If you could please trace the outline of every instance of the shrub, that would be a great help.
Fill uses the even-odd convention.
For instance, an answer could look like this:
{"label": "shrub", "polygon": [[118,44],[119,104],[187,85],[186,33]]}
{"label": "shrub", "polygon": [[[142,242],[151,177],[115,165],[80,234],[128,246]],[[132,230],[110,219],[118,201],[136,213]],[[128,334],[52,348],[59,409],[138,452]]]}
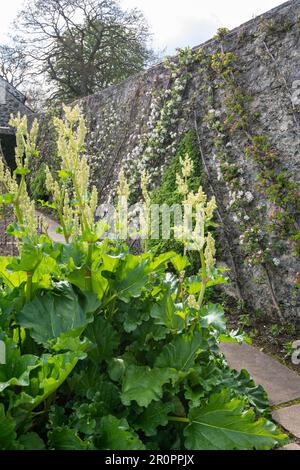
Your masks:
{"label": "shrub", "polygon": [[43,200],[47,200],[49,196],[49,193],[46,187],[46,165],[43,163],[39,168],[32,181],[30,185],[30,191],[32,196],[35,201]]}

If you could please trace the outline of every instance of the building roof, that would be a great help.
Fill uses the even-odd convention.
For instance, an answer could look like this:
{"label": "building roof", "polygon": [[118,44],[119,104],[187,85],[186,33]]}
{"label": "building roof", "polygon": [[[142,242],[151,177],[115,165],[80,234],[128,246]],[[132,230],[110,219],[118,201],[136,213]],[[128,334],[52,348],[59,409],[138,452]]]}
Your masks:
{"label": "building roof", "polygon": [[26,96],[13,85],[9,82],[0,74],[0,81],[2,81],[6,83],[7,87],[7,91],[18,99],[23,104],[24,104],[26,100]]}

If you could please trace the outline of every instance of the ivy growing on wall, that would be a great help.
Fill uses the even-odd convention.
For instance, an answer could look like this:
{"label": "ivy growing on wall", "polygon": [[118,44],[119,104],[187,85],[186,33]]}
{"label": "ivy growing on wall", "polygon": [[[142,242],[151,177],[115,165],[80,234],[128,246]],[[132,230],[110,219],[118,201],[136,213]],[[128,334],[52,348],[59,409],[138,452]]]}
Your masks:
{"label": "ivy growing on wall", "polygon": [[[250,123],[256,121],[258,116],[249,113],[247,106],[251,98],[243,93],[238,84],[237,56],[230,52],[225,53],[221,42],[221,51],[211,55],[211,68],[221,81],[221,85],[225,92],[224,107],[225,117],[223,122],[219,122],[219,131],[232,133],[240,130],[247,141],[243,150],[245,159],[251,157],[258,167],[257,188],[266,198],[269,203],[273,206],[273,210],[265,227],[267,232],[272,233],[291,242],[293,254],[300,255],[300,233],[295,222],[295,218],[300,212],[300,201],[297,186],[292,180],[288,172],[283,166],[279,155],[271,145],[266,135],[252,133]],[[223,159],[223,170],[225,175],[230,181],[230,171],[239,169],[226,164]],[[221,155],[226,158],[226,151]]]}
{"label": "ivy growing on wall", "polygon": [[[288,245],[294,255],[300,254],[299,233],[295,221],[300,209],[297,187],[284,167],[279,156],[264,134],[254,134],[251,130],[259,115],[250,113],[248,107],[251,97],[244,94],[238,83],[239,74],[238,69],[239,58],[231,52],[224,52],[223,39],[228,32],[224,30],[219,33],[216,38],[219,44],[219,50],[212,54],[205,54],[203,50],[200,60],[205,94],[207,97],[205,121],[212,139],[214,153],[213,158],[218,180],[225,185],[227,197],[224,208],[237,226],[240,237],[240,247],[245,256],[245,263],[250,269],[257,265],[263,268],[275,309],[282,319],[281,310],[276,298],[269,271],[280,265],[280,258]],[[251,157],[257,171],[256,191],[252,192],[244,175],[245,167]],[[236,158],[236,151],[231,140],[234,134],[240,150],[241,158]],[[259,201],[255,195],[258,191],[264,196],[265,202]],[[216,94],[221,102],[221,106],[216,104]]]}

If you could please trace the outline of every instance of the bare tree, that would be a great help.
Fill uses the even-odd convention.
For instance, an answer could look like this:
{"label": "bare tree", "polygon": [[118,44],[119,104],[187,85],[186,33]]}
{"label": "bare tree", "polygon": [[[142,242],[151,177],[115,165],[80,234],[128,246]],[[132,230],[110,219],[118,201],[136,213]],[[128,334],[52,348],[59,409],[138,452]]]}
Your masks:
{"label": "bare tree", "polygon": [[153,59],[153,54],[148,44],[150,34],[145,19],[140,11],[136,10],[124,11],[116,0],[30,0],[19,14],[16,25],[19,37],[18,42],[24,49],[31,64],[31,70],[38,74],[45,74],[52,91],[51,96],[57,100],[69,100],[96,92],[112,84],[116,83],[141,70]]}
{"label": "bare tree", "polygon": [[28,72],[28,61],[24,52],[19,48],[15,47],[11,47],[7,45],[0,45],[0,75],[8,81],[12,86],[18,87],[24,83],[26,79]]}

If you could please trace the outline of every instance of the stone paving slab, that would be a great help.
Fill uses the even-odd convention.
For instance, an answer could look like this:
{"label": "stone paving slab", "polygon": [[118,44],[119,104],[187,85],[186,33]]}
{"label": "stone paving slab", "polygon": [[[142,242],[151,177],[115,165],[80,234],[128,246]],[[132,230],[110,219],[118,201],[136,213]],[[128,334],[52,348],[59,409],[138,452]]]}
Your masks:
{"label": "stone paving slab", "polygon": [[298,451],[300,450],[300,446],[298,444],[294,443],[290,443],[279,449],[277,450],[298,450]]}
{"label": "stone paving slab", "polygon": [[[270,404],[276,405],[288,402],[300,398],[300,376],[271,357],[262,352],[257,348],[248,344],[228,343],[223,343],[219,346],[231,367],[239,371],[246,368],[257,384],[261,384],[265,389],[269,396]],[[299,419],[300,417],[300,408],[299,410]],[[299,430],[300,428],[300,420],[299,422]]]}
{"label": "stone paving slab", "polygon": [[298,438],[300,438],[300,404],[295,405],[276,410],[272,414],[273,419],[279,423],[282,427],[292,434]]}
{"label": "stone paving slab", "polygon": [[43,216],[42,217],[44,218],[45,222],[48,227],[48,234],[49,236],[54,242],[59,243],[65,243],[65,240],[63,235],[56,232],[56,230],[59,226],[59,224],[55,221],[49,217],[43,214],[38,211],[36,211],[37,217]]}

